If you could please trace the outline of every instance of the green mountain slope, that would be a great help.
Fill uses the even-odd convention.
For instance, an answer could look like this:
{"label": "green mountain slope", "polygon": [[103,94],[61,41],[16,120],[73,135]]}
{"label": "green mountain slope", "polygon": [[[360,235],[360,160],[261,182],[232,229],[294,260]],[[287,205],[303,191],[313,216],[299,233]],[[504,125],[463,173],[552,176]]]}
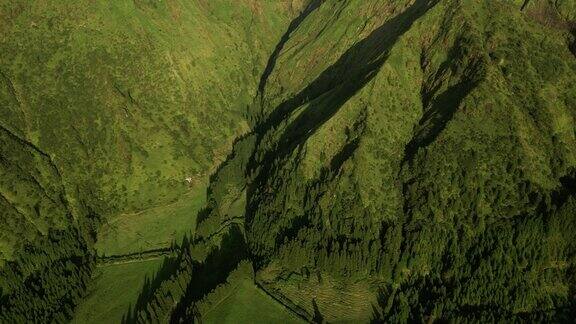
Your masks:
{"label": "green mountain slope", "polygon": [[[235,291],[252,278],[260,291],[304,319],[315,322],[512,321],[568,321],[576,316],[576,244],[576,8],[571,0],[491,1],[428,0],[376,1],[215,1],[123,1],[107,4],[88,1],[70,4],[36,2],[3,4],[0,11],[1,128],[0,165],[5,176],[0,188],[3,228],[0,232],[1,271],[0,320],[36,318],[66,320],[82,294],[94,263],[93,242],[114,254],[138,252],[133,237],[155,223],[152,249],[176,237],[169,234],[187,221],[170,221],[168,215],[180,215],[196,222],[193,234],[178,244],[175,256],[167,258],[155,276],[146,281],[135,304],[127,309],[123,322],[188,322],[218,317],[212,312],[220,301],[246,296]],[[197,215],[194,197],[207,185],[205,205]],[[54,282],[64,276],[70,281]]]}
{"label": "green mountain slope", "polygon": [[[249,129],[245,120],[246,108],[256,94],[259,74],[289,18],[299,10],[299,1],[261,3],[247,0],[232,5],[227,1],[146,1],[78,2],[14,1],[0,4],[0,132],[1,208],[0,217],[0,258],[1,288],[0,321],[35,319],[48,321],[68,317],[83,290],[93,262],[93,244],[100,224],[116,214],[114,221],[123,222],[121,217],[176,203],[192,191],[202,191],[208,175],[225,157],[233,139]],[[172,228],[166,223],[166,237],[153,237],[160,242],[171,241],[170,233],[181,228],[176,222]],[[55,282],[65,267],[75,282]]]}
{"label": "green mountain slope", "polygon": [[[394,322],[440,320],[475,321],[516,320],[568,320],[574,307],[574,209],[576,61],[570,51],[570,16],[547,12],[558,24],[547,24],[536,16],[538,8],[556,9],[544,2],[531,4],[528,14],[510,2],[420,1],[382,2],[316,1],[288,29],[264,70],[256,103],[250,107],[254,131],[236,144],[234,152],[212,180],[207,210],[199,217],[196,238],[184,253],[190,259],[180,263],[180,268],[225,270],[205,255],[233,248],[225,235],[235,235],[234,224],[242,226],[257,282],[308,320],[349,321],[385,320]],[[143,318],[161,308],[177,320],[199,318],[208,288],[200,284],[203,275],[175,270],[154,293],[155,297],[136,312]],[[246,194],[245,215],[237,220],[231,214],[228,206]],[[170,287],[184,277],[193,278],[181,287],[184,298],[173,298]],[[166,299],[179,302],[178,306],[168,310]],[[215,285],[227,282],[223,276]]]}
{"label": "green mountain slope", "polygon": [[[572,233],[575,225],[573,197],[575,157],[575,62],[565,41],[566,31],[545,28],[507,4],[498,2],[414,1],[409,6],[350,2],[325,3],[315,14],[329,16],[338,13],[332,28],[321,25],[330,19],[311,19],[293,39],[295,51],[280,55],[263,96],[263,123],[257,129],[259,139],[252,166],[246,219],[248,243],[262,273],[318,271],[325,277],[379,280],[384,300],[380,316],[389,321],[435,319],[481,320],[519,316],[565,318],[574,301]],[[311,314],[313,300],[329,320],[343,319],[345,303],[334,305],[335,296],[314,296],[315,286],[303,304]],[[303,293],[278,279],[265,278],[293,298]],[[365,25],[354,26],[352,11],[371,17]],[[364,299],[354,308],[369,312],[371,304]],[[300,74],[283,72],[298,64],[305,65]],[[324,50],[328,59],[321,62],[314,60]],[[357,40],[340,49],[347,39]]]}

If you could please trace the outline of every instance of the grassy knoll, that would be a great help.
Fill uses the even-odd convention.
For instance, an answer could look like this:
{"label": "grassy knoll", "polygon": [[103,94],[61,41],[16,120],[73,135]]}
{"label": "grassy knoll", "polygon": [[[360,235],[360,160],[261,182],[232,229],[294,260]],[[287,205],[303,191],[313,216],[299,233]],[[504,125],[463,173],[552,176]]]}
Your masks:
{"label": "grassy knoll", "polygon": [[119,214],[111,218],[109,222],[102,227],[96,245],[99,255],[118,255],[150,250],[169,246],[173,240],[180,241],[186,233],[194,230],[196,221],[196,215],[199,209],[206,203],[206,186],[202,184],[184,194],[175,201],[166,205],[155,207],[131,214]]}
{"label": "grassy knoll", "polygon": [[140,289],[146,276],[151,277],[158,269],[162,263],[162,259],[156,259],[147,261],[102,267],[97,268],[95,272],[95,277],[89,289],[87,298],[77,307],[72,323],[86,324],[91,323],[119,323],[129,307],[135,303]]}

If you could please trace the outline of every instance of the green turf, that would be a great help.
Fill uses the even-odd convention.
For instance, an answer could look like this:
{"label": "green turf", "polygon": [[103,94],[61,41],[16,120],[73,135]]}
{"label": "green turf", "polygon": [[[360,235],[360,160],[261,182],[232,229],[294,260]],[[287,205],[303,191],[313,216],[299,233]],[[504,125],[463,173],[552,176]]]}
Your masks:
{"label": "green turf", "polygon": [[95,273],[95,277],[89,289],[87,298],[77,307],[72,323],[84,324],[95,323],[101,324],[108,323],[119,323],[129,307],[134,305],[146,276],[151,277],[159,268],[162,262],[162,258],[146,261],[107,266],[98,268]]}
{"label": "green turf", "polygon": [[99,255],[119,255],[168,247],[173,241],[179,242],[185,234],[194,231],[197,212],[205,204],[206,196],[206,186],[202,184],[184,194],[174,202],[167,205],[155,207],[131,214],[120,214],[113,217],[100,230],[96,247]]}
{"label": "green turf", "polygon": [[267,295],[261,290],[249,279],[246,279],[241,282],[233,293],[226,297],[211,310],[202,316],[203,323],[303,323],[305,322],[292,313],[280,304]]}

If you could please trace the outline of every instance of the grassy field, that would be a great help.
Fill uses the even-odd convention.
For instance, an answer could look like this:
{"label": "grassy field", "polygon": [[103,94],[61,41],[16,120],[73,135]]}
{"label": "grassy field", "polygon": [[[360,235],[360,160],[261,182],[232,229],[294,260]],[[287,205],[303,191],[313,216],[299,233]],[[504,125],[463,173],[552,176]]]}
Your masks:
{"label": "grassy field", "polygon": [[93,323],[120,323],[122,317],[127,311],[129,306],[135,303],[143,283],[146,276],[151,277],[159,268],[163,259],[155,259],[146,261],[101,267],[96,270],[95,277],[89,290],[89,294],[77,308],[72,323],[84,324]]}
{"label": "grassy field", "polygon": [[115,216],[100,229],[96,246],[99,255],[118,255],[150,250],[169,246],[173,240],[180,241],[185,234],[193,232],[195,228],[197,211],[206,203],[206,184],[197,186],[174,202],[167,205],[155,207],[140,212],[129,214],[120,214]]}
{"label": "grassy field", "polygon": [[303,323],[305,322],[293,314],[280,304],[267,295],[261,289],[260,291],[251,280],[247,279],[242,281],[236,290],[230,295],[224,299],[214,308],[205,314],[202,319],[204,323]]}

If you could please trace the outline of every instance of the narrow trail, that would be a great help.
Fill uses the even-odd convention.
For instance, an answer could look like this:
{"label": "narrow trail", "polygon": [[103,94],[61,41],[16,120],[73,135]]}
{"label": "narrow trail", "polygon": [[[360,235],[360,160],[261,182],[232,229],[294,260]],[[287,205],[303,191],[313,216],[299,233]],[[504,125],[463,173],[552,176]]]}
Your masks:
{"label": "narrow trail", "polygon": [[176,256],[177,252],[175,249],[169,248],[164,248],[162,249],[157,249],[122,255],[105,256],[97,257],[97,267],[105,267],[107,266],[124,264],[142,262],[167,257]]}

